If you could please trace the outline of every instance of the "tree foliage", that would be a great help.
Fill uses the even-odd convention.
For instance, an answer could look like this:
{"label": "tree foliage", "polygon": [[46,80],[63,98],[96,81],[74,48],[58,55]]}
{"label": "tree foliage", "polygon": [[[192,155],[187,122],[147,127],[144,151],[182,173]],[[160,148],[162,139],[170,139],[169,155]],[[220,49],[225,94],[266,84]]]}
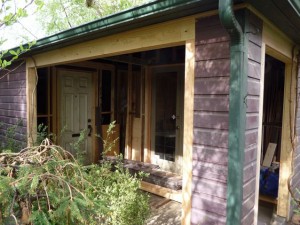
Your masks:
{"label": "tree foliage", "polygon": [[18,153],[0,153],[0,224],[20,224],[29,224],[40,225],[49,224],[53,225],[64,224],[68,225],[75,224],[142,225],[149,214],[148,197],[139,190],[140,179],[133,177],[119,164],[115,167],[115,171],[112,172],[110,163],[104,163],[101,165],[93,165],[85,167],[79,164],[72,155],[58,146],[51,145],[47,138],[41,145],[24,149]]}
{"label": "tree foliage", "polygon": [[82,24],[98,19],[104,16],[118,12],[126,9],[132,7],[145,3],[150,0],[53,0],[45,2],[44,7],[39,11],[38,15],[38,19],[47,34],[51,34],[59,32]]}
{"label": "tree foliage", "polygon": [[[0,31],[4,32],[5,28],[13,25],[20,22],[21,19],[28,16],[28,7],[33,4],[35,5],[37,10],[43,6],[43,0],[25,0],[21,1],[9,0],[1,0],[0,11]],[[17,59],[22,54],[30,49],[35,43],[34,41],[24,45],[20,45],[20,47],[13,50],[0,50],[0,71],[6,68],[11,65],[13,61]],[[0,36],[0,49],[2,49],[1,47],[7,40]]]}

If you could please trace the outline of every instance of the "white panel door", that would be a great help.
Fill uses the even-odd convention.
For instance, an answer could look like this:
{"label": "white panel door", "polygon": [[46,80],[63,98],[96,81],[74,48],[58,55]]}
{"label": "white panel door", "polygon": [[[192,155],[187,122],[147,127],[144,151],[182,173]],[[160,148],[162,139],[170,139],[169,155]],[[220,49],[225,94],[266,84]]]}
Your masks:
{"label": "white panel door", "polygon": [[60,69],[58,72],[58,79],[60,82],[60,107],[59,111],[60,115],[60,124],[61,132],[60,143],[62,147],[74,154],[78,154],[72,145],[78,140],[81,131],[86,131],[87,136],[85,140],[80,147],[81,151],[80,152],[85,158],[87,163],[91,161],[92,151],[92,108],[93,97],[92,94],[92,72],[85,72],[70,70],[66,70]]}

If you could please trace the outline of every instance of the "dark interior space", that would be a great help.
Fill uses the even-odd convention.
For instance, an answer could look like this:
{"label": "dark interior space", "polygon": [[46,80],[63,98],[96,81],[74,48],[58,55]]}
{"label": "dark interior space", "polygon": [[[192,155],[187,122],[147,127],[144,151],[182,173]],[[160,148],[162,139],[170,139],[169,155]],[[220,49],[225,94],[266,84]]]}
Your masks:
{"label": "dark interior space", "polygon": [[260,163],[260,207],[259,214],[263,214],[265,210],[272,214],[272,211],[276,209],[277,203],[279,180],[280,160],[282,129],[283,111],[284,93],[285,71],[285,64],[282,62],[266,54],[265,63],[264,92],[263,107],[262,141],[262,145]]}
{"label": "dark interior space", "polygon": [[[54,94],[57,90],[57,81],[58,77],[54,79],[55,68],[63,68],[84,71],[84,70],[97,72],[98,82],[96,116],[97,126],[108,125],[114,120],[119,127],[119,133],[120,153],[124,154],[126,139],[126,126],[128,122],[127,117],[129,113],[136,118],[140,118],[142,122],[142,138],[143,132],[145,120],[144,116],[145,110],[145,68],[170,66],[175,65],[183,65],[185,60],[185,46],[172,47],[133,53],[91,60],[88,62],[110,65],[109,69],[104,68],[100,69],[87,68],[75,63],[50,67],[39,68],[37,71],[38,76],[37,91],[37,124],[48,128],[45,130],[49,133],[54,132],[60,132],[53,128],[53,113],[59,112],[59,109],[56,107],[57,112],[52,112],[52,109],[56,102],[52,100]],[[131,110],[128,112],[128,98],[130,98]],[[164,84],[161,84],[160,90],[164,88]],[[143,147],[144,137],[141,144]],[[129,74],[131,74],[131,78],[128,79]],[[100,132],[101,128],[96,130]]]}

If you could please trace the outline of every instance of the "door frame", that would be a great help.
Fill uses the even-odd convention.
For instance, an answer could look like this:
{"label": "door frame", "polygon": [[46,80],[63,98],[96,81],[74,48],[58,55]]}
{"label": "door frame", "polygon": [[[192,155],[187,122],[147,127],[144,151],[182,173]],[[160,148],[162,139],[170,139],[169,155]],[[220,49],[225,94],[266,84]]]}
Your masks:
{"label": "door frame", "polygon": [[[158,72],[178,72],[176,104],[176,114],[179,113],[180,120],[179,125],[180,129],[176,131],[175,158],[174,165],[179,164],[180,169],[172,171],[177,173],[182,174],[183,150],[183,134],[184,122],[183,124],[184,116],[184,108],[183,110],[184,102],[184,85],[185,71],[185,67],[184,63],[180,64],[171,64],[154,66],[150,66],[147,71],[146,82],[146,103],[150,103],[150,107],[146,105],[146,111],[150,110],[149,112],[148,119],[146,116],[146,120],[148,120],[148,125],[145,126],[145,130],[148,129],[148,134],[147,138],[151,139],[147,141],[149,150],[145,146],[144,151],[144,155],[147,155],[148,162],[156,164],[157,163],[153,161],[155,157],[154,140],[155,140],[154,135],[154,131],[153,127],[154,127],[155,116],[152,111],[155,110],[155,105],[152,101],[153,95],[153,88],[154,88],[153,84],[154,74]],[[180,131],[180,134],[176,133]],[[168,163],[169,165],[174,163]],[[173,165],[170,166],[173,167]]]}

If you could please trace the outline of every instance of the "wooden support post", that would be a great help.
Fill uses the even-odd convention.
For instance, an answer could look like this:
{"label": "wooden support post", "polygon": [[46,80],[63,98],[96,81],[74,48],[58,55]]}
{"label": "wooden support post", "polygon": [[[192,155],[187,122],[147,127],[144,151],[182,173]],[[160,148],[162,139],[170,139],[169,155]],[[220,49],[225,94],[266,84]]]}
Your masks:
{"label": "wooden support post", "polygon": [[295,105],[296,94],[296,90],[295,83],[296,85],[295,77],[296,79],[295,71],[291,72],[291,64],[286,62],[285,75],[284,100],[283,111],[282,134],[281,150],[280,159],[279,185],[278,194],[278,199],[277,214],[282,217],[286,217],[288,219],[290,207],[290,201],[291,203],[290,195],[288,189],[288,179],[291,173],[292,169],[292,158],[291,131],[294,126],[294,114],[295,110],[292,108],[296,106]]}
{"label": "wooden support post", "polygon": [[185,77],[184,100],[184,121],[183,144],[183,172],[182,203],[182,224],[189,225],[191,220],[191,210],[192,188],[192,164],[193,142],[193,123],[194,101],[194,86],[195,54],[195,39],[186,42],[186,48],[185,53],[186,57],[185,62]]}
{"label": "wooden support post", "polygon": [[151,79],[150,70],[148,66],[145,69],[145,120],[144,139],[144,162],[150,163],[151,161],[151,116]]}
{"label": "wooden support post", "polygon": [[132,65],[130,64],[128,64],[128,80],[127,99],[127,110],[126,129],[126,134],[125,147],[126,145],[125,154],[125,158],[128,159],[132,159]]}
{"label": "wooden support post", "polygon": [[52,87],[51,91],[52,97],[52,116],[52,132],[57,135],[58,135],[57,124],[57,83],[56,68],[51,66],[50,75],[52,78]]}
{"label": "wooden support post", "polygon": [[27,66],[26,73],[26,86],[27,106],[27,142],[28,146],[32,146],[34,143],[36,139],[37,129],[37,114],[36,101],[36,97],[37,77],[36,68],[32,67],[28,68]]}

